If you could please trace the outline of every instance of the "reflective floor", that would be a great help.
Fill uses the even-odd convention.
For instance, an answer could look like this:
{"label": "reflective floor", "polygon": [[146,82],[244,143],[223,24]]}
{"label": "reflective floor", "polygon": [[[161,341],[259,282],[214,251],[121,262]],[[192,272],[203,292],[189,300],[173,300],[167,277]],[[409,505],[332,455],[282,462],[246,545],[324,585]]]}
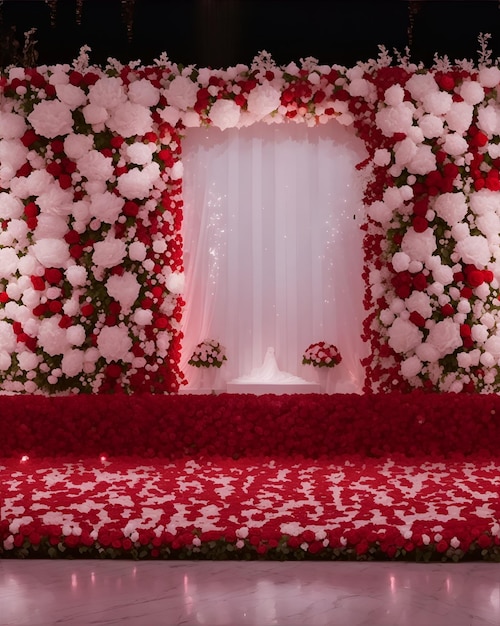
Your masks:
{"label": "reflective floor", "polygon": [[108,625],[121,624],[132,626],[400,626],[498,626],[500,622],[500,565],[483,563],[461,564],[261,562],[176,562],[0,560],[0,626]]}

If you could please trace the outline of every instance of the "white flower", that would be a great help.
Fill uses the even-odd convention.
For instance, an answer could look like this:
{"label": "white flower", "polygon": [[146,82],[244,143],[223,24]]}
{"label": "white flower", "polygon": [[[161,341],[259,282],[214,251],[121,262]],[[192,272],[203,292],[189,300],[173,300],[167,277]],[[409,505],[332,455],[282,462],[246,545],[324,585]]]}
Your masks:
{"label": "white flower", "polygon": [[461,340],[459,325],[455,323],[452,319],[446,319],[439,322],[430,329],[426,342],[435,348],[439,352],[439,359],[454,352],[454,351],[462,346],[462,338]]}
{"label": "white flower", "polygon": [[446,121],[449,128],[453,131],[463,134],[468,130],[471,125],[474,111],[472,106],[465,102],[453,102],[450,109],[446,115]]}
{"label": "white flower", "polygon": [[[134,168],[118,177],[117,187],[121,195],[127,199],[143,199],[148,198],[155,179],[152,177],[150,171]],[[156,166],[158,174],[159,176],[159,167],[157,163],[152,163],[151,166]]]}
{"label": "white flower", "polygon": [[130,310],[132,306],[136,301],[140,292],[140,285],[137,280],[135,274],[128,272],[124,272],[122,276],[115,275],[110,277],[105,284],[107,290],[110,296],[120,303],[123,313],[127,314]]}
{"label": "white flower", "polygon": [[126,254],[126,244],[121,240],[115,238],[112,234],[108,234],[105,240],[95,243],[92,259],[93,263],[97,266],[105,268],[111,268],[121,263]]}
{"label": "white flower", "polygon": [[413,120],[412,109],[404,104],[402,104],[395,107],[387,107],[377,112],[376,117],[376,123],[377,125],[385,136],[389,137],[396,133],[407,133],[408,130],[412,125]]}
{"label": "white flower", "polygon": [[44,100],[35,105],[33,110],[28,117],[29,122],[33,127],[36,133],[44,137],[50,138],[54,138],[61,135],[67,135],[73,131],[73,120],[70,109],[64,104],[58,100]]}
{"label": "white flower", "polygon": [[409,91],[413,99],[417,101],[422,101],[425,96],[431,92],[438,92],[439,88],[433,76],[430,72],[420,74],[414,73],[405,84],[405,88]]}
{"label": "white flower", "polygon": [[0,192],[0,219],[4,220],[15,219],[20,218],[24,213],[24,205],[19,199],[12,195],[6,192]]}
{"label": "white flower", "polygon": [[93,180],[106,181],[110,179],[113,175],[114,171],[113,163],[111,158],[107,157],[97,150],[92,150],[85,153],[77,162],[79,172],[88,180],[93,181]]}
{"label": "white flower", "polygon": [[65,353],[61,361],[61,369],[63,374],[68,377],[72,377],[76,376],[81,373],[83,369],[84,358],[84,354],[81,350],[73,349]]}
{"label": "white flower", "polygon": [[152,154],[151,150],[148,145],[136,142],[126,148],[127,156],[131,163],[139,165],[146,165],[152,161]]}
{"label": "white flower", "polygon": [[92,195],[89,209],[90,211],[90,215],[97,218],[102,222],[112,224],[117,221],[120,214],[125,203],[124,199],[106,190],[104,193],[97,193]]}
{"label": "white flower", "polygon": [[425,110],[429,113],[437,116],[447,114],[452,107],[453,101],[451,94],[441,91],[438,92],[432,91],[423,96],[422,100]]}
{"label": "white flower", "polygon": [[406,299],[406,308],[411,312],[417,312],[425,318],[430,318],[432,314],[432,308],[430,299],[428,295],[423,292],[415,291]]}
{"label": "white flower", "polygon": [[471,329],[471,336],[474,341],[478,343],[483,343],[487,340],[488,336],[488,328],[482,324],[474,324]]}
{"label": "white flower", "polygon": [[60,239],[46,238],[38,241],[28,249],[34,255],[41,265],[47,268],[57,268],[64,267],[70,258],[69,246],[65,241]]}
{"label": "white flower", "polygon": [[442,119],[434,115],[426,114],[419,121],[419,126],[425,137],[429,139],[434,138],[440,137],[443,133],[443,129],[444,127]]}
{"label": "white flower", "polygon": [[87,101],[87,97],[84,91],[78,87],[70,84],[58,84],[56,87],[56,92],[59,100],[69,107],[70,110],[73,110],[84,105]]}
{"label": "white flower", "polygon": [[9,353],[14,352],[17,344],[16,336],[10,323],[4,321],[0,321],[0,352],[4,351]]}
{"label": "white flower", "polygon": [[37,197],[37,204],[42,212],[44,212],[55,215],[62,215],[66,216],[71,214],[72,210],[73,191],[68,190],[64,190],[55,182],[44,191]]}
{"label": "white flower", "polygon": [[71,159],[78,160],[93,148],[93,135],[72,134],[67,135],[64,141],[64,150],[66,155]]}
{"label": "white flower", "polygon": [[26,162],[28,150],[20,141],[16,140],[2,139],[0,142],[0,186],[8,186],[9,182],[15,175],[18,169]]}
{"label": "white flower", "polygon": [[457,133],[450,133],[445,136],[445,139],[442,145],[443,150],[452,156],[458,156],[463,154],[467,152],[469,148],[468,144],[464,137],[463,137]]}
{"label": "white flower", "polygon": [[406,378],[410,378],[418,375],[422,368],[422,363],[419,358],[415,354],[401,363],[401,374]]}
{"label": "white flower", "polygon": [[150,108],[155,106],[158,104],[160,97],[160,92],[148,79],[140,79],[130,84],[128,94],[129,100],[134,103]]}
{"label": "white flower", "polygon": [[87,124],[96,125],[103,124],[109,118],[109,114],[106,108],[102,107],[96,105],[91,103],[84,107],[82,111],[85,120]]}
{"label": "white flower", "polygon": [[24,118],[16,113],[0,111],[0,137],[7,139],[14,139],[22,137],[26,129],[26,123]]}
{"label": "white flower", "polygon": [[393,210],[385,203],[381,201],[376,201],[367,207],[368,214],[373,220],[382,224],[385,224],[390,221],[393,215]]}
{"label": "white flower", "polygon": [[477,114],[477,124],[480,129],[490,136],[498,134],[500,127],[500,110],[496,104],[489,104],[485,106],[479,107]]}
{"label": "white flower", "polygon": [[104,358],[106,362],[119,361],[125,359],[132,347],[132,341],[128,333],[128,328],[122,324],[118,326],[104,326],[101,330],[97,338],[97,347]]}
{"label": "white flower", "polygon": [[68,231],[68,225],[66,219],[61,216],[41,213],[38,217],[38,222],[33,234],[34,239],[38,240],[47,238],[52,239],[61,239]]}
{"label": "white flower", "polygon": [[408,270],[409,264],[411,259],[406,253],[402,252],[398,252],[393,255],[391,263],[392,263],[393,267],[396,272],[402,272]]}
{"label": "white flower", "polygon": [[376,165],[383,167],[389,165],[391,161],[391,153],[386,149],[377,149],[374,154],[373,160]]}
{"label": "white flower", "polygon": [[152,322],[153,314],[152,310],[139,308],[135,311],[133,315],[133,322],[139,326],[143,326],[150,325]]}
{"label": "white flower", "polygon": [[486,340],[484,344],[484,349],[491,354],[494,358],[497,363],[500,358],[500,337],[496,335],[493,335]]}
{"label": "white flower", "polygon": [[500,82],[500,69],[495,66],[481,68],[478,75],[479,83],[484,87],[491,88],[496,87]]}
{"label": "white flower", "polygon": [[476,218],[476,225],[483,234],[489,239],[493,239],[498,240],[498,236],[500,233],[500,218],[498,214],[492,212],[488,212]]}
{"label": "white flower", "polygon": [[395,161],[399,166],[403,167],[410,162],[417,152],[417,146],[411,139],[407,138],[396,144],[394,151],[395,151]]}
{"label": "white flower", "polygon": [[480,83],[476,81],[470,80],[464,80],[459,89],[460,96],[464,99],[464,101],[471,105],[476,105],[483,101],[485,94],[484,90]]}
{"label": "white flower", "polygon": [[64,354],[70,347],[69,343],[66,336],[66,330],[60,327],[59,324],[61,317],[57,315],[52,317],[41,320],[38,335],[38,341],[40,346],[45,352],[51,356],[55,356],[60,354]]}
{"label": "white flower", "polygon": [[435,155],[432,151],[432,147],[430,145],[422,144],[417,146],[417,150],[415,154],[407,165],[406,168],[411,174],[424,175],[436,169],[436,159]]}
{"label": "white flower", "polygon": [[66,331],[66,336],[68,343],[74,346],[81,346],[85,341],[86,337],[85,328],[80,324],[76,324],[78,325],[70,326]]}
{"label": "white flower", "polygon": [[128,255],[131,260],[135,261],[139,261],[141,262],[145,260],[147,255],[147,248],[142,242],[138,241],[133,241],[128,248]]}
{"label": "white flower", "polygon": [[42,170],[36,170],[30,173],[30,174],[25,180],[27,193],[26,198],[30,195],[39,196],[47,190],[47,188],[53,184],[53,177],[44,169]]}
{"label": "white flower", "polygon": [[240,118],[240,108],[233,100],[225,99],[220,99],[215,102],[210,111],[210,118],[212,125],[223,130],[230,128],[236,127]]}
{"label": "white flower", "polygon": [[463,220],[467,214],[468,208],[465,196],[461,191],[456,193],[443,193],[437,197],[433,207],[439,217],[440,217],[451,226]]}
{"label": "white flower", "polygon": [[198,85],[188,78],[183,76],[176,76],[170,83],[165,92],[166,97],[169,105],[174,106],[183,111],[193,107],[197,101]]}
{"label": "white flower", "polygon": [[470,193],[469,200],[471,208],[478,216],[489,212],[497,212],[500,216],[500,194],[496,191],[492,191],[487,189],[483,189],[479,191],[471,194]]}
{"label": "white flower", "polygon": [[148,132],[152,131],[153,126],[153,122],[150,109],[138,104],[131,102],[125,102],[111,114],[110,118],[106,122],[107,126],[113,131],[126,138],[138,135],[144,135]]}
{"label": "white flower", "polygon": [[264,83],[264,84],[256,86],[250,93],[247,100],[247,110],[258,119],[261,119],[267,115],[278,109],[281,103],[281,93],[278,91],[268,83]]}
{"label": "white flower", "polygon": [[91,104],[108,110],[117,108],[126,102],[126,96],[121,79],[114,77],[108,77],[106,76],[101,78],[93,85],[89,87],[89,92],[88,97]]}
{"label": "white flower", "polygon": [[184,290],[184,274],[179,272],[171,272],[166,279],[166,286],[168,290],[172,293],[177,294],[182,294]]}
{"label": "white flower", "polygon": [[478,267],[485,267],[490,262],[491,256],[491,252],[489,248],[488,241],[485,237],[478,235],[473,235],[462,240],[457,243],[455,249],[462,260],[466,263],[475,265]]}
{"label": "white flower", "polygon": [[384,98],[387,105],[392,106],[396,106],[402,103],[404,99],[404,89],[399,85],[395,84],[390,87],[385,91]]}
{"label": "white flower", "polygon": [[424,262],[430,257],[437,248],[437,243],[432,230],[428,229],[423,233],[417,233],[411,226],[404,235],[401,245],[401,250],[404,252],[413,260]]}
{"label": "white flower", "polygon": [[399,318],[397,318],[388,330],[389,344],[390,346],[395,352],[404,354],[409,352],[422,342],[423,335],[419,329],[412,323],[406,320]]}
{"label": "white flower", "polygon": [[73,287],[84,286],[87,279],[87,271],[84,266],[74,265],[69,267],[65,270],[65,274],[66,278]]}

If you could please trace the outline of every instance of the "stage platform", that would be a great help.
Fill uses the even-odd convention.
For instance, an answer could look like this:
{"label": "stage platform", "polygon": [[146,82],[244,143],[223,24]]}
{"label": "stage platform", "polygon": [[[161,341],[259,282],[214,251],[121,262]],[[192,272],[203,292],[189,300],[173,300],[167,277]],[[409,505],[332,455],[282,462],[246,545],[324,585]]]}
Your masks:
{"label": "stage platform", "polygon": [[64,398],[9,396],[0,397],[3,429],[0,452],[0,554],[2,558],[51,557],[119,558],[298,559],[475,559],[500,560],[500,453],[499,397],[416,393],[407,395],[366,396],[346,395],[282,395],[75,396]]}

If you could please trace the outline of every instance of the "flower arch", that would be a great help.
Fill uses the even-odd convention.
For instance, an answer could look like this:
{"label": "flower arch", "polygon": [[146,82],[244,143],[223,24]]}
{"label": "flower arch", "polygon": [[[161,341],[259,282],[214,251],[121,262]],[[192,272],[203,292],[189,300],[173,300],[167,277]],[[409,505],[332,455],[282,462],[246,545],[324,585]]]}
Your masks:
{"label": "flower arch", "polygon": [[207,125],[223,129],[257,123],[301,122],[310,126],[333,122],[349,126],[364,140],[369,156],[358,168],[366,170],[364,240],[365,319],[363,337],[372,348],[366,361],[366,392],[406,391],[420,387],[431,390],[496,392],[499,386],[500,338],[499,310],[500,260],[500,70],[489,58],[484,37],[479,63],[438,60],[430,70],[399,57],[396,64],[382,47],[379,58],[350,68],[321,65],[311,57],[279,68],[265,51],[251,64],[217,70],[172,64],[164,54],[152,67],[110,61],[106,68],[91,67],[85,47],[73,65],[44,66],[34,69],[10,68],[0,79],[0,387],[7,392],[35,393],[176,392],[183,381],[180,359],[183,274],[181,227],[182,215],[182,132],[188,127]]}

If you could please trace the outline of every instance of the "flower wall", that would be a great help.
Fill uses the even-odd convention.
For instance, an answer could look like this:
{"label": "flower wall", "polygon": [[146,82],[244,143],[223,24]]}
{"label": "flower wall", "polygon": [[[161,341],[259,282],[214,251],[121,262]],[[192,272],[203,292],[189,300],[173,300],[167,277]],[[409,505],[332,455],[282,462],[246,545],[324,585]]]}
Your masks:
{"label": "flower wall", "polygon": [[73,65],[9,70],[1,79],[0,132],[0,380],[3,391],[36,393],[128,391],[176,392],[184,378],[179,369],[183,276],[181,235],[182,201],[181,135],[187,127],[212,126],[222,129],[265,123],[300,122],[312,126],[334,121],[350,127],[364,140],[370,157],[359,166],[365,178],[365,322],[363,338],[372,348],[366,361],[366,391],[410,390],[416,387],[435,390],[497,392],[499,385],[500,327],[498,323],[500,266],[500,69],[490,61],[483,38],[479,63],[438,60],[430,70],[398,57],[396,65],[382,48],[379,58],[350,68],[325,66],[310,58],[280,68],[263,52],[251,64],[219,70],[174,65],[163,55],[154,66],[122,65],[112,59],[106,68],[89,67],[85,49]]}

